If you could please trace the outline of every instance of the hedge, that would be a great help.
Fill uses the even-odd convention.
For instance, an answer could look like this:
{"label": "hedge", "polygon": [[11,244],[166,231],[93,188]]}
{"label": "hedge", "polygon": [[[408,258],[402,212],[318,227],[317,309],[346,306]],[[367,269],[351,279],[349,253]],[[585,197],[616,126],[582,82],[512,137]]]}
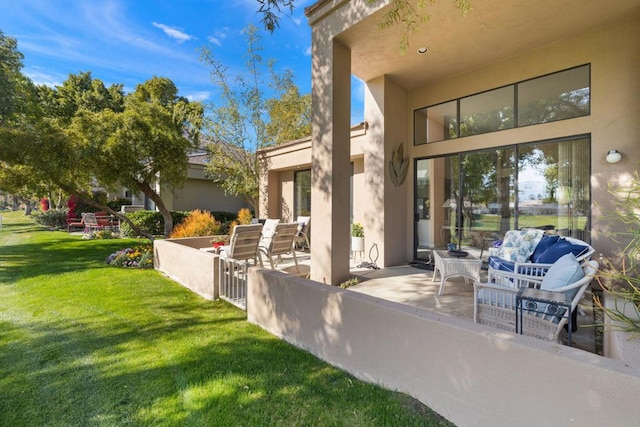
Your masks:
{"label": "hedge", "polygon": [[[160,212],[146,210],[127,213],[126,215],[131,221],[144,231],[155,236],[164,236],[164,221]],[[235,219],[237,215],[236,213],[222,212],[211,212],[215,219],[223,223],[227,223]],[[137,236],[129,224],[125,222],[121,222],[120,233],[121,237],[143,237]],[[191,211],[171,211],[174,226],[183,221],[186,217],[190,215]]]}

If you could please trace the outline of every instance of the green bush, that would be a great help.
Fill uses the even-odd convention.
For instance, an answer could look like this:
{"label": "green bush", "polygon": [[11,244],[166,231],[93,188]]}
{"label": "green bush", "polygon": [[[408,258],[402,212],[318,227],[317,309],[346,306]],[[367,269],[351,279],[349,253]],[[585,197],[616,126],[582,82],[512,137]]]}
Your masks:
{"label": "green bush", "polygon": [[131,204],[131,200],[127,198],[116,198],[118,199],[107,201],[107,206],[111,209],[117,212],[121,211],[121,206],[124,205],[129,205]]}
{"label": "green bush", "polygon": [[68,210],[64,209],[58,210],[50,209],[46,211],[38,211],[31,214],[35,222],[42,225],[58,229],[62,228],[66,228],[67,224],[66,220],[67,218]]}
{"label": "green bush", "polygon": [[[159,211],[138,211],[125,214],[131,221],[143,230],[155,236],[159,236],[164,235],[164,221]],[[216,211],[211,213],[214,218],[221,223],[221,228],[220,233],[224,234],[228,232],[229,224],[236,219],[236,214],[228,212]],[[188,211],[171,211],[174,227],[182,222],[192,213]],[[120,231],[121,237],[142,237],[140,236],[135,236],[135,233],[128,224],[122,221]]]}
{"label": "green bush", "polygon": [[[129,219],[144,231],[155,236],[160,236],[164,235],[164,221],[160,212],[156,211],[138,211],[125,214]],[[123,221],[121,224],[120,231],[121,237],[143,237],[141,236],[136,236],[134,230],[129,225],[129,224]],[[184,220],[191,212],[179,211],[171,212],[174,224],[178,224]]]}

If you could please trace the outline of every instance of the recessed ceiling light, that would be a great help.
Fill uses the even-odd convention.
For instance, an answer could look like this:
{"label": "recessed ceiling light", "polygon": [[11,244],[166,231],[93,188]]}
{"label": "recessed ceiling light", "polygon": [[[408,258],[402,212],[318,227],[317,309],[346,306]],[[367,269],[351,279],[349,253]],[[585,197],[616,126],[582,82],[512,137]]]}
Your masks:
{"label": "recessed ceiling light", "polygon": [[429,48],[427,47],[421,47],[417,49],[417,53],[420,54],[424,54],[428,52]]}

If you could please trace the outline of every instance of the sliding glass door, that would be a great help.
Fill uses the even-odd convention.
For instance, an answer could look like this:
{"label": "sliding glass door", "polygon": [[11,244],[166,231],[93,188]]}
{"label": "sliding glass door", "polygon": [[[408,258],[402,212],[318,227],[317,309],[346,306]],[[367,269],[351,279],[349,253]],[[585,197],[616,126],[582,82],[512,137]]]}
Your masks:
{"label": "sliding glass door", "polygon": [[447,243],[455,242],[463,249],[478,255],[486,256],[487,248],[511,229],[530,228],[544,229],[549,232],[590,241],[590,139],[586,137],[555,141],[516,145],[483,151],[455,154],[450,156],[415,160],[415,259],[428,259],[428,249],[446,247]]}

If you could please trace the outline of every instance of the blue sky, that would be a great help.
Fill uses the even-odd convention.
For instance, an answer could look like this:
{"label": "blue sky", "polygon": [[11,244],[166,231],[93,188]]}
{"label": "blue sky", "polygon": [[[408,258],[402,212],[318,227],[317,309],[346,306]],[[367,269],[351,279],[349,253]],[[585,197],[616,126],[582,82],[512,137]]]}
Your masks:
{"label": "blue sky", "polygon": [[[207,102],[215,100],[215,89],[210,79],[208,66],[199,60],[199,49],[204,46],[211,48],[215,57],[228,67],[230,76],[245,72],[243,64],[246,47],[241,31],[251,23],[261,30],[264,59],[275,59],[278,73],[286,69],[293,70],[296,83],[303,93],[309,93],[311,88],[311,33],[303,10],[316,0],[296,0],[294,15],[282,17],[279,28],[272,35],[264,30],[257,12],[259,4],[254,0],[0,0],[0,30],[18,40],[18,50],[25,55],[23,72],[38,84],[59,85],[72,73],[91,71],[93,77],[101,80],[106,84],[123,83],[126,92],[155,75],[170,78],[177,86],[181,95],[190,99]],[[361,121],[362,107],[354,108],[354,123]],[[354,102],[357,106],[361,90],[356,89]]]}

